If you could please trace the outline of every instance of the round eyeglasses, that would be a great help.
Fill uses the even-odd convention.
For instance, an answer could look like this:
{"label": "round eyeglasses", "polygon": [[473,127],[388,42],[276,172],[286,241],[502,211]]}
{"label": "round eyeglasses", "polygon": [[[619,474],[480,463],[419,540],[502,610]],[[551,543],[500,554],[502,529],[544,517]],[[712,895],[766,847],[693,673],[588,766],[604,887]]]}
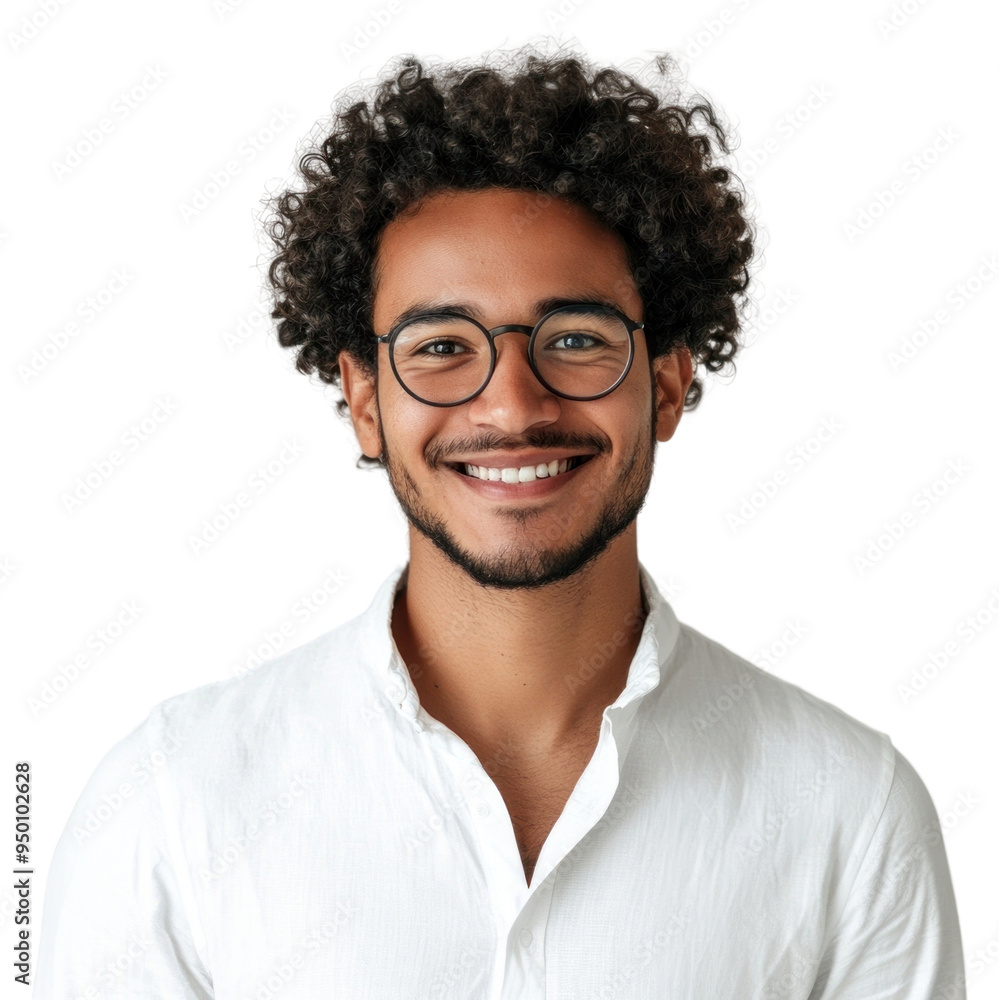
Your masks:
{"label": "round eyeglasses", "polygon": [[470,401],[483,391],[492,376],[496,362],[495,336],[513,332],[529,335],[527,357],[532,370],[544,387],[562,398],[583,401],[596,399],[611,393],[628,375],[634,356],[634,331],[645,327],[613,307],[598,303],[567,304],[545,314],[534,327],[518,324],[508,324],[489,329],[463,313],[448,311],[420,313],[397,324],[388,334],[376,337],[377,343],[388,343],[391,369],[404,390],[419,401],[436,406],[454,406]]}

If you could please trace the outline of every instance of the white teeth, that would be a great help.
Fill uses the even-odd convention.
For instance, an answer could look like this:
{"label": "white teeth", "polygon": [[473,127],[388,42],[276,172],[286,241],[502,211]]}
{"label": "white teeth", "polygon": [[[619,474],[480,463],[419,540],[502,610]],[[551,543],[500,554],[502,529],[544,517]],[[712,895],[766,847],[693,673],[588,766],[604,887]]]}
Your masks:
{"label": "white teeth", "polygon": [[484,480],[499,481],[510,484],[533,481],[537,478],[545,478],[552,477],[567,471],[569,459],[562,459],[539,464],[535,466],[527,466],[516,468],[509,467],[500,469],[489,467],[465,464],[464,469],[467,475]]}

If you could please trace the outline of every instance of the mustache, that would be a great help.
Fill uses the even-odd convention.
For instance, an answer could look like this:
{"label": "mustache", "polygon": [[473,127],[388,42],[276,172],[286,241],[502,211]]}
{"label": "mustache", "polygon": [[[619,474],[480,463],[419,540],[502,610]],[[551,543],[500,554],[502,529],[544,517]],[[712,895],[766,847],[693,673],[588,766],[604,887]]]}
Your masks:
{"label": "mustache", "polygon": [[426,459],[429,465],[434,468],[447,462],[450,456],[471,453],[487,453],[491,451],[541,449],[572,451],[578,450],[602,452],[609,449],[610,443],[607,438],[594,435],[569,435],[562,433],[540,431],[519,439],[491,437],[468,438],[450,442],[433,444],[426,452]]}

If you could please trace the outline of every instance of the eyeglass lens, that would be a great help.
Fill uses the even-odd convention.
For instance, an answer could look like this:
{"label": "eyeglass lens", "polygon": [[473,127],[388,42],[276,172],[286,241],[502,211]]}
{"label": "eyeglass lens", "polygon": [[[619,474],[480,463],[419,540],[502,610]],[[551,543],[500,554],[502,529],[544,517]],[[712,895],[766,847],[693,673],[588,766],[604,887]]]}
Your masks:
{"label": "eyeglass lens", "polygon": [[[412,393],[429,403],[453,403],[472,395],[483,386],[489,376],[490,352],[488,339],[480,328],[466,319],[455,316],[428,316],[415,319],[400,330],[393,345],[394,364],[399,377]],[[597,396],[615,384],[627,367],[630,348],[628,328],[617,315],[562,311],[549,316],[538,330],[533,347],[534,364],[548,387],[574,397]]]}

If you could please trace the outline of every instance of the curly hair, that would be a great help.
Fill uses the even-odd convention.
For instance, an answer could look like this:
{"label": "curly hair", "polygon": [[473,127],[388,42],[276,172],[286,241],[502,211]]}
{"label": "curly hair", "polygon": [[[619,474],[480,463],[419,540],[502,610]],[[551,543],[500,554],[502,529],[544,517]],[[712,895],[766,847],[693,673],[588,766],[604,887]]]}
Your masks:
{"label": "curly hair", "polygon": [[[345,92],[333,106],[333,120],[319,123],[298,162],[302,190],[287,190],[271,199],[265,231],[277,250],[267,270],[280,346],[298,349],[295,368],[338,386],[340,350],[346,349],[368,373],[376,372],[377,347],[372,326],[373,272],[379,234],[388,221],[434,191],[498,186],[535,192],[581,204],[622,238],[644,307],[650,358],[660,357],[685,344],[694,363],[716,373],[735,361],[755,234],[734,174],[716,162],[711,135],[723,153],[731,152],[724,127],[711,103],[700,94],[683,103],[670,55],[660,53],[653,62],[668,91],[658,94],[618,68],[595,68],[577,53],[550,55],[525,47],[512,51],[506,75],[500,62],[467,66],[457,63],[428,66],[411,54],[384,68],[372,95]],[[683,404],[692,411],[702,398],[702,384],[696,370]],[[342,397],[335,405],[342,417],[348,406]],[[709,127],[703,133],[695,128],[699,115]]]}

